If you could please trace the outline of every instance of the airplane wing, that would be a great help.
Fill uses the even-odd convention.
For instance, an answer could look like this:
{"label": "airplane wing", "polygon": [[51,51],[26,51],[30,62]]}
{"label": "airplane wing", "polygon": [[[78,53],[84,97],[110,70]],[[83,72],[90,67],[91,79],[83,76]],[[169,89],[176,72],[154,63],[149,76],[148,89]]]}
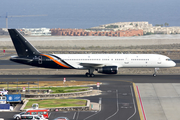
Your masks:
{"label": "airplane wing", "polygon": [[80,63],[78,64],[86,68],[95,68],[107,66],[113,66],[122,67],[122,65],[118,64],[106,64],[92,63]]}
{"label": "airplane wing", "polygon": [[79,65],[83,66],[84,67],[93,67],[94,68],[106,66],[104,64],[100,64],[92,63],[80,63]]}

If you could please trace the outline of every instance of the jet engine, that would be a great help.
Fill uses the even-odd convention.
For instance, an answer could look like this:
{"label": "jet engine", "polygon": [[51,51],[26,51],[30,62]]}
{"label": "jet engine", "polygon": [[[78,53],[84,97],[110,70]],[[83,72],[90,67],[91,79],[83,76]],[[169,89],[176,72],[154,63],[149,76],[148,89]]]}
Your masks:
{"label": "jet engine", "polygon": [[117,74],[118,68],[117,66],[107,66],[99,68],[97,70],[98,73],[109,74]]}

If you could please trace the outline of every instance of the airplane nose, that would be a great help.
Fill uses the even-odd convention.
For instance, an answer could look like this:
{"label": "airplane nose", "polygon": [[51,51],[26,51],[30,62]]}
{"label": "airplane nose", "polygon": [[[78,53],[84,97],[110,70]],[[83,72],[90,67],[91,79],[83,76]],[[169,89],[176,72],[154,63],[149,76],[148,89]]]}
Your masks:
{"label": "airplane nose", "polygon": [[171,66],[175,67],[176,65],[176,64],[173,60],[173,65]]}

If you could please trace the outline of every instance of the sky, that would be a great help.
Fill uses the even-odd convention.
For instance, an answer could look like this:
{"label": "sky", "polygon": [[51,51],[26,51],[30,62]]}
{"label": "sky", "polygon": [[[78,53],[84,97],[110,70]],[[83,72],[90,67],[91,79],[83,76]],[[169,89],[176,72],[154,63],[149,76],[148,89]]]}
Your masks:
{"label": "sky", "polygon": [[180,12],[179,14],[180,8],[180,0],[122,0],[0,0],[0,28],[5,27],[5,17],[7,12],[9,16],[18,15],[48,15],[43,17],[23,17],[19,18],[15,17],[9,17],[8,22],[9,20],[9,27],[16,27],[14,28],[23,27],[41,27],[60,28],[58,27],[65,28],[88,28],[105,24],[117,22],[143,21],[147,21],[153,25],[158,24],[164,24],[166,21],[171,26],[180,26]]}

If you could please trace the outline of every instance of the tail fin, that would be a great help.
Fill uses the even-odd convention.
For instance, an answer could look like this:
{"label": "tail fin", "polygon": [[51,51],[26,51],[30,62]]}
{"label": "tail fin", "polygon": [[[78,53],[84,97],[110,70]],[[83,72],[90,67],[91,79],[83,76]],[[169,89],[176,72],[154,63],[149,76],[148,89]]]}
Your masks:
{"label": "tail fin", "polygon": [[19,57],[33,57],[34,55],[38,55],[40,54],[38,50],[36,50],[36,48],[29,43],[16,29],[8,29],[10,35],[14,45],[17,53]]}

